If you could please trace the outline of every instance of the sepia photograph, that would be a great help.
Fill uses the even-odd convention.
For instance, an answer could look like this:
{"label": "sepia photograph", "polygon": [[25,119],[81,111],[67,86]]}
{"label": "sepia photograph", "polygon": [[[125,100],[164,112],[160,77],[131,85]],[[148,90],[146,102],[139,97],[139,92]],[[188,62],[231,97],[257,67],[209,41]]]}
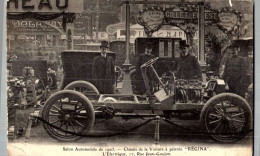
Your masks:
{"label": "sepia photograph", "polygon": [[254,135],[255,131],[254,116],[254,66],[255,47],[254,24],[254,2],[250,0],[7,0],[6,5],[6,75],[6,85],[7,129],[7,150],[8,156],[54,156],[60,155],[67,156],[75,155],[108,156],[182,156],[186,155],[213,156],[252,156],[254,149]]}

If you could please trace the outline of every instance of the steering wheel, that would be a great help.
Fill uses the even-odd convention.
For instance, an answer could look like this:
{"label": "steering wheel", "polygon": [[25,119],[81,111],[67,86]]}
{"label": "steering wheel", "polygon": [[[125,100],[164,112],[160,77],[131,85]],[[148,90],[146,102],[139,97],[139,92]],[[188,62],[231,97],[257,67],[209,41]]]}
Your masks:
{"label": "steering wheel", "polygon": [[140,68],[144,68],[149,66],[155,63],[155,60],[156,62],[159,58],[160,57],[156,57],[144,63]]}

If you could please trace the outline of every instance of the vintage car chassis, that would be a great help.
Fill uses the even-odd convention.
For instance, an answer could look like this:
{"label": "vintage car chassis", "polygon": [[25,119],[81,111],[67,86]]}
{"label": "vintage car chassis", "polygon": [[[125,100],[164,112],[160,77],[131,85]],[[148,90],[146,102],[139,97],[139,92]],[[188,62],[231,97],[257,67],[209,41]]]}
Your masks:
{"label": "vintage car chassis", "polygon": [[[201,125],[204,131],[212,137],[215,141],[227,143],[228,142],[234,142],[243,138],[249,131],[252,118],[252,111],[246,100],[236,94],[230,93],[221,93],[213,96],[206,101],[200,100],[200,102],[194,103],[189,102],[185,103],[176,101],[175,94],[177,92],[169,93],[158,77],[162,89],[152,95],[149,90],[147,96],[127,95],[104,94],[100,94],[94,85],[85,81],[75,81],[65,87],[64,90],[56,92],[46,101],[42,111],[42,119],[44,122],[43,127],[49,135],[54,138],[61,141],[73,141],[81,138],[82,134],[86,134],[92,128],[96,118],[101,117],[109,119],[115,116],[134,118],[137,117],[145,117],[158,115],[151,112],[157,110],[165,112],[175,112],[182,111],[199,112]],[[152,68],[157,76],[158,76],[152,65],[158,59],[154,59],[149,61],[142,66],[143,69]],[[138,110],[151,110],[150,114],[134,114]],[[144,70],[143,75],[147,90],[149,89],[147,78]],[[200,99],[203,99],[202,94]]]}

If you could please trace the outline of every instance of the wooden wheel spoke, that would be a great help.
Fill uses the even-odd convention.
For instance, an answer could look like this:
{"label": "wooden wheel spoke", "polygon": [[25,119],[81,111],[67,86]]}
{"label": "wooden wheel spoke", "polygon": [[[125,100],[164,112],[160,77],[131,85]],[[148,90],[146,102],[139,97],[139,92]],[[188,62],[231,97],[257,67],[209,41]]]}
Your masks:
{"label": "wooden wheel spoke", "polygon": [[56,113],[60,113],[58,111],[50,109],[50,111]]}
{"label": "wooden wheel spoke", "polygon": [[220,129],[219,128],[222,124],[222,122],[220,122],[215,128],[213,131],[214,133],[218,130],[216,129]]}
{"label": "wooden wheel spoke", "polygon": [[[66,122],[66,126],[65,130],[68,131],[68,122]],[[66,131],[65,134],[66,135],[67,135]]]}
{"label": "wooden wheel spoke", "polygon": [[53,107],[59,111],[61,110],[61,109],[54,105],[51,107]]}
{"label": "wooden wheel spoke", "polygon": [[213,124],[221,121],[221,119],[217,119],[217,120],[209,122],[209,124]]}
{"label": "wooden wheel spoke", "polygon": [[236,117],[242,115],[244,115],[244,112],[242,112],[240,113],[234,114],[230,117]]}
{"label": "wooden wheel spoke", "polygon": [[222,130],[222,134],[227,135],[232,135],[231,129],[230,128],[229,123],[225,123]]}
{"label": "wooden wheel spoke", "polygon": [[81,111],[85,109],[83,106],[82,108],[76,109],[77,112]]}
{"label": "wooden wheel spoke", "polygon": [[64,124],[64,121],[62,121],[60,126],[58,127],[61,128],[62,128]]}
{"label": "wooden wheel spoke", "polygon": [[240,120],[236,119],[232,119],[232,121],[238,122],[241,123],[245,123],[245,121]]}
{"label": "wooden wheel spoke", "polygon": [[209,116],[218,117],[216,118],[221,118],[222,116],[216,114],[210,113]]}
{"label": "wooden wheel spoke", "polygon": [[73,124],[71,120],[69,120],[69,122],[71,126],[74,133],[76,133],[75,129],[74,128]]}
{"label": "wooden wheel spoke", "polygon": [[59,119],[51,122],[50,123],[50,124],[54,124],[60,121]]}
{"label": "wooden wheel spoke", "polygon": [[226,109],[222,100],[221,104],[222,108],[221,109],[224,113],[225,115],[226,113]]}
{"label": "wooden wheel spoke", "polygon": [[240,128],[235,125],[234,123],[230,122],[228,123],[237,130],[240,131]]}
{"label": "wooden wheel spoke", "polygon": [[74,119],[72,119],[73,121],[79,125],[79,126],[84,127],[84,125],[78,121]]}
{"label": "wooden wheel spoke", "polygon": [[222,115],[224,115],[223,112],[222,112],[215,107],[213,108],[217,111],[216,112]]}

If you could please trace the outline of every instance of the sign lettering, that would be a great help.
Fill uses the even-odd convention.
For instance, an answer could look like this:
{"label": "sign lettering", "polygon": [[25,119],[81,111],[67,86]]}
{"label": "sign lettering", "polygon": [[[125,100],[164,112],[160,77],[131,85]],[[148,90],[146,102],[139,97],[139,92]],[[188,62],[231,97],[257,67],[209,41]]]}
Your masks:
{"label": "sign lettering", "polygon": [[34,6],[32,5],[27,5],[27,2],[32,0],[23,0],[22,3],[22,7],[28,9],[34,9]]}
{"label": "sign lettering", "polygon": [[164,13],[161,11],[146,11],[148,12],[144,12],[143,16],[144,22],[146,22],[148,27],[151,29],[153,29],[161,23],[162,23],[162,22],[164,18]]}
{"label": "sign lettering", "polygon": [[38,8],[41,9],[44,7],[48,7],[46,8],[52,9],[52,8],[51,4],[49,0],[41,0],[39,5]]}
{"label": "sign lettering", "polygon": [[[198,20],[198,13],[196,12],[190,12],[174,11],[168,11],[165,13],[165,17],[168,19],[183,19]],[[220,19],[218,17],[218,13],[214,12],[206,12],[205,15],[205,20],[216,20]]]}
{"label": "sign lettering", "polygon": [[[153,33],[152,37],[160,37],[177,38],[182,38],[184,40],[186,39],[186,35],[184,31],[180,29],[176,29],[176,28],[174,29],[166,29],[168,30],[161,29]],[[134,43],[134,40],[139,37],[147,37],[147,35],[145,33],[144,29],[137,28],[137,29],[132,28],[130,31],[130,42],[133,43]],[[117,40],[124,40],[125,38],[125,30],[118,30],[117,33]],[[198,33],[196,32],[194,36],[194,39],[198,39]]]}
{"label": "sign lettering", "polygon": [[[61,30],[62,32],[63,30],[63,28],[61,19],[56,19],[58,20],[48,21],[43,21],[45,22],[44,23],[41,22],[40,21],[22,20],[8,20],[7,23],[8,30],[7,28],[8,34],[27,34],[33,32],[38,32],[43,33],[50,32],[55,33],[56,31],[57,35],[59,32],[53,28],[54,27]],[[75,35],[86,34],[87,32],[87,28],[86,26],[87,24],[85,19],[79,18],[80,19],[76,19],[74,25],[74,33]],[[45,24],[46,22],[48,25]],[[52,25],[50,26],[47,26],[49,25]]]}
{"label": "sign lettering", "polygon": [[[56,0],[56,6],[60,9],[64,9],[68,7],[68,0],[65,0],[65,3],[62,5],[61,4],[61,0]],[[64,1],[64,0],[63,0],[63,1]]]}
{"label": "sign lettering", "polygon": [[169,12],[171,11],[167,11],[166,14],[165,12],[166,18],[175,19],[197,19],[197,12],[189,12],[175,11]]}
{"label": "sign lettering", "polygon": [[[198,8],[194,5],[195,6],[185,5],[176,5],[176,7],[170,8],[166,8],[168,9],[157,7],[145,8],[144,10],[140,10],[139,14],[137,14],[137,23],[145,27],[146,34],[150,35],[157,31],[164,25],[169,25],[176,26],[185,30],[186,30],[186,26],[189,24],[193,24],[196,26],[198,25],[199,17]],[[205,23],[208,24],[217,24],[220,28],[221,30],[226,31],[231,31],[237,25],[238,25],[242,15],[237,12],[230,10],[225,9],[219,10],[215,10],[208,7],[206,7],[205,10]],[[169,38],[169,35],[165,36]]]}
{"label": "sign lettering", "polygon": [[27,11],[36,12],[48,12],[52,13],[66,11],[64,12],[82,13],[83,9],[83,0],[9,0],[7,3],[7,12],[29,12]]}

